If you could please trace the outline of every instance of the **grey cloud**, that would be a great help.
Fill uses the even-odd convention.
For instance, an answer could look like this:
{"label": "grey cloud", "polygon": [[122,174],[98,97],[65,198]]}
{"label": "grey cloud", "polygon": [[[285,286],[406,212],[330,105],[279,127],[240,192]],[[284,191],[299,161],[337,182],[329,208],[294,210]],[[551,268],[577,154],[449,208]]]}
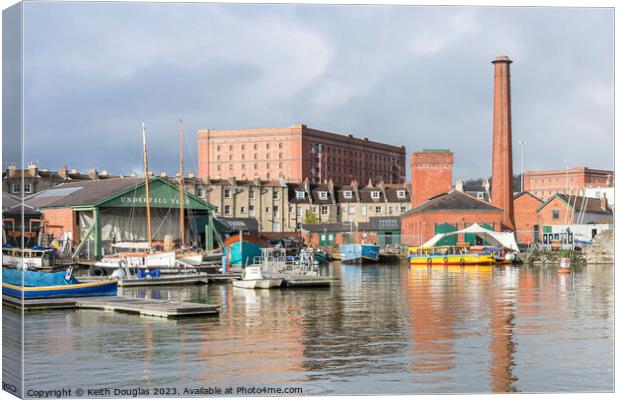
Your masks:
{"label": "grey cloud", "polygon": [[[490,175],[493,57],[507,53],[515,62],[512,66],[513,140],[526,139],[526,168],[562,168],[565,158],[575,164],[612,169],[613,111],[613,13],[610,9],[356,6],[79,3],[29,3],[26,18],[27,33],[26,123],[29,142],[46,144],[28,147],[26,158],[53,168],[65,163],[85,170],[93,166],[123,173],[139,165],[139,124],[143,118],[147,123],[152,164],[155,170],[176,171],[176,120],[185,119],[189,142],[195,144],[198,128],[227,129],[276,126],[304,123],[316,128],[368,137],[375,140],[406,145],[408,152],[430,147],[449,148],[456,153],[455,176],[467,178]],[[515,171],[519,171],[519,145],[515,145]]]}

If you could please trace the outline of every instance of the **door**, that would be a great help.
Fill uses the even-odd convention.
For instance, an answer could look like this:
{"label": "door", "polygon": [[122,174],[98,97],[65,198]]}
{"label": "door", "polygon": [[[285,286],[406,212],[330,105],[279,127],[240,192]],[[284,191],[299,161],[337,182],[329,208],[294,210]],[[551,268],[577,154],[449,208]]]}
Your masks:
{"label": "door", "polygon": [[[443,238],[437,242],[436,246],[455,246],[457,241],[457,235],[451,235]],[[442,224],[435,227],[435,234],[452,232],[457,231],[457,227],[449,224]]]}

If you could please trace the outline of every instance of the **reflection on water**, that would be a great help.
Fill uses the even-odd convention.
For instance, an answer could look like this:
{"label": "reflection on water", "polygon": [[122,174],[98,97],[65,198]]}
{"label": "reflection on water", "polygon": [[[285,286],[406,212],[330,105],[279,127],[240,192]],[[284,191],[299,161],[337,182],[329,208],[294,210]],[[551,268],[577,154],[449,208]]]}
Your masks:
{"label": "reflection on water", "polygon": [[[612,391],[613,387],[613,266],[588,266],[569,274],[559,274],[552,268],[509,267],[413,267],[394,265],[363,266],[332,264],[329,272],[341,278],[332,288],[265,290],[247,290],[219,284],[183,288],[123,289],[123,295],[222,304],[222,313],[218,317],[178,320],[163,320],[89,310],[48,312],[27,314],[25,329],[26,388],[56,388],[60,382],[77,387],[158,387],[164,385],[179,387],[260,385],[302,387],[305,394],[465,393],[496,392]],[[18,317],[5,310],[5,336],[13,325],[8,323]]]}

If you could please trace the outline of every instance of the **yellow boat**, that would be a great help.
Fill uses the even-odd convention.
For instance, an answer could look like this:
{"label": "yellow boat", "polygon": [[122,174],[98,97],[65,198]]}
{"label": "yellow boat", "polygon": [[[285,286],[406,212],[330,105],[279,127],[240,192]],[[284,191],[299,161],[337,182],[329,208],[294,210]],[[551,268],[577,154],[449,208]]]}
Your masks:
{"label": "yellow boat", "polygon": [[461,246],[446,246],[442,247],[409,247],[409,265],[443,266],[457,266],[474,265],[494,265],[504,261],[497,259],[493,254],[483,254],[467,253],[467,247]]}

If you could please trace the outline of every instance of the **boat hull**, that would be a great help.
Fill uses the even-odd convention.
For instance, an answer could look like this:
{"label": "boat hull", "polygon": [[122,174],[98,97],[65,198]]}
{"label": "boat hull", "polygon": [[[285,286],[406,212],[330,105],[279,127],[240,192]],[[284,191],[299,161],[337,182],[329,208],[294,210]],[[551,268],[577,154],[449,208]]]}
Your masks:
{"label": "boat hull", "polygon": [[497,263],[495,258],[491,255],[464,254],[462,255],[438,255],[416,256],[410,256],[409,261],[410,265],[442,265],[446,266],[455,265],[492,265]]}
{"label": "boat hull", "polygon": [[176,259],[180,261],[194,266],[201,265],[203,261],[203,257],[202,253],[194,253],[192,254],[177,254]]}
{"label": "boat hull", "polygon": [[378,245],[358,244],[344,244],[340,246],[340,255],[342,263],[354,263],[358,264],[371,263],[375,263],[379,261],[380,257],[379,252],[380,248]]}
{"label": "boat hull", "polygon": [[150,279],[125,278],[120,280],[118,284],[121,287],[157,286],[193,285],[202,284],[208,284],[208,274],[197,274],[195,275],[183,275],[177,276],[171,275]]}
{"label": "boat hull", "polygon": [[36,287],[25,287],[14,285],[7,283],[2,283],[2,294],[18,298],[30,299],[53,298],[78,297],[97,296],[115,296],[117,293],[117,280],[108,280],[99,282],[80,283],[71,285]]}
{"label": "boat hull", "polygon": [[225,249],[225,253],[227,257],[229,265],[238,266],[249,264],[253,264],[254,257],[257,257],[261,255],[261,250],[263,247],[262,245],[257,243],[249,242],[244,241],[242,246],[240,242],[236,242],[231,244]]}

